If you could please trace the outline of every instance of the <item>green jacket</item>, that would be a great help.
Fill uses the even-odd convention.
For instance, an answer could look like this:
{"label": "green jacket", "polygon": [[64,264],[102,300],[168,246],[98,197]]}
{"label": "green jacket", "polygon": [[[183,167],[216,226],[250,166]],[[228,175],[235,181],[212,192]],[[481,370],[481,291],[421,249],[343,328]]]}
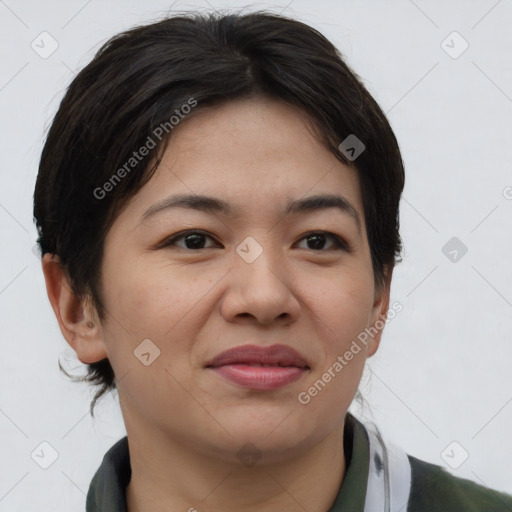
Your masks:
{"label": "green jacket", "polygon": [[[395,496],[395,505],[391,504],[390,512],[512,512],[512,496],[485,487],[468,480],[453,476],[441,467],[402,453],[404,463],[399,469],[395,481],[401,489]],[[327,512],[385,512],[389,509],[383,503],[389,498],[383,498],[382,505],[371,505],[373,496],[380,504],[380,494],[385,495],[384,489],[374,489],[382,483],[392,480],[387,474],[393,475],[393,471],[382,471],[386,466],[385,459],[391,462],[392,458],[386,458],[387,450],[379,451],[380,446],[371,430],[352,415],[347,413],[344,432],[344,446],[347,462],[346,472],[338,494],[331,508]],[[86,512],[127,512],[126,497],[125,491],[131,476],[128,443],[126,436],[112,446],[105,455],[91,482],[87,495]]]}

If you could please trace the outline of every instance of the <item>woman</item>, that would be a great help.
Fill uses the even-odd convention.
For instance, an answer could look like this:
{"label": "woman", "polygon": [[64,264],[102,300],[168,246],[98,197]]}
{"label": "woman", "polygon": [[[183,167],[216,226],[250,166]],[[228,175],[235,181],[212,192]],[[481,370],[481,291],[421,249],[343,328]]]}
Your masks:
{"label": "woman", "polygon": [[51,126],[41,159],[34,204],[48,295],[63,335],[88,369],[88,381],[101,386],[90,408],[105,391],[117,388],[127,435],[108,451],[89,488],[86,510],[148,512],[159,510],[243,511],[497,511],[512,510],[512,497],[450,475],[438,466],[418,460],[383,440],[375,426],[362,423],[346,411],[355,397],[366,359],[377,351],[386,317],[396,308],[389,303],[392,271],[400,256],[399,203],[404,184],[404,169],[397,141],[381,109],[330,42],[309,26],[285,17],[259,12],[243,15],[180,15],[112,37],[72,82]]}

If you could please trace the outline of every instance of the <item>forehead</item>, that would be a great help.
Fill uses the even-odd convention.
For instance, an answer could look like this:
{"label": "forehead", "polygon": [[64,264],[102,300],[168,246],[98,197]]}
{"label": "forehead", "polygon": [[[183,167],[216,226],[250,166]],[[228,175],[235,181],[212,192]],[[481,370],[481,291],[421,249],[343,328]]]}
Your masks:
{"label": "forehead", "polygon": [[234,101],[198,112],[175,127],[158,168],[154,175],[132,200],[130,211],[140,218],[147,217],[147,211],[158,208],[157,203],[163,204],[170,195],[194,195],[215,197],[230,205],[228,209],[240,216],[252,214],[262,217],[271,211],[282,216],[292,203],[311,196],[337,195],[347,201],[357,215],[362,219],[363,213],[356,168],[346,166],[316,139],[305,114],[297,108],[280,101],[263,98],[252,98]]}

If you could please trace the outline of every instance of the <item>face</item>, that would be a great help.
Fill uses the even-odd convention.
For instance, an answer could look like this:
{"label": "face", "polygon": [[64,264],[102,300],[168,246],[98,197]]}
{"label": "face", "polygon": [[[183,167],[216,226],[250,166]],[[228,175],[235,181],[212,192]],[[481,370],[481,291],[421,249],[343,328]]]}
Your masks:
{"label": "face", "polygon": [[[128,434],[132,430],[163,433],[184,448],[232,461],[242,446],[252,441],[268,459],[284,459],[314,446],[340,425],[357,389],[366,358],[377,350],[378,336],[373,339],[339,371],[332,371],[333,365],[347,352],[357,336],[386,313],[389,288],[375,289],[361,197],[356,170],[344,165],[314,138],[301,112],[283,103],[259,98],[234,102],[198,113],[174,128],[171,141],[154,176],[128,204],[107,234],[102,269],[102,295],[107,313],[101,328],[101,339],[118,381],[119,393]],[[211,360],[228,349],[245,345],[267,347],[278,344],[298,351],[307,368],[252,368],[225,372],[206,367]],[[230,205],[226,210],[169,205],[164,202],[177,195],[209,196]],[[341,196],[346,207],[300,208],[286,213],[288,203],[320,195]],[[307,392],[331,368],[331,378],[316,394]],[[262,384],[264,371],[273,384]]]}

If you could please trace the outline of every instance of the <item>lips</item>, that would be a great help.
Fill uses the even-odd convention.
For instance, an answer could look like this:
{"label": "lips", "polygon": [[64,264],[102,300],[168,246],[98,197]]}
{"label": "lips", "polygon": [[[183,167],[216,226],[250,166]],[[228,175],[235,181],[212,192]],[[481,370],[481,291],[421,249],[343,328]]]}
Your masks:
{"label": "lips", "polygon": [[311,369],[304,357],[294,349],[285,345],[280,344],[276,344],[271,346],[243,345],[226,350],[207,362],[205,368],[216,368],[228,365],[235,365],[258,366],[265,367],[269,366],[278,367],[296,367],[302,369]]}
{"label": "lips", "polygon": [[271,392],[291,384],[305,376],[310,368],[305,358],[295,350],[285,345],[274,345],[266,347],[254,345],[243,345],[223,352],[214,358],[205,365],[205,369],[211,372],[226,381],[239,387],[255,391]]}

